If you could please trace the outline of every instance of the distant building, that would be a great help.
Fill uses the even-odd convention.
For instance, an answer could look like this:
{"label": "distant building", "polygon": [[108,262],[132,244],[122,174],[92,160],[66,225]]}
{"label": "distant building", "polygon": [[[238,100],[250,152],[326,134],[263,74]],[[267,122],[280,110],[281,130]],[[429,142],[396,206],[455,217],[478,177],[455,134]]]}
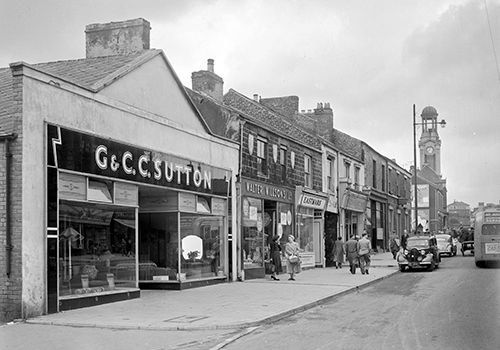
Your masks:
{"label": "distant building", "polygon": [[[415,200],[412,201],[412,213],[413,217],[412,224],[414,230],[416,221],[418,219],[418,227],[422,226],[422,229],[428,229],[435,232],[444,228],[448,225],[448,214],[446,206],[447,200],[447,194],[446,181],[441,174],[441,141],[437,129],[438,125],[437,118],[438,114],[436,109],[431,106],[426,106],[421,113],[421,124],[422,131],[418,145],[420,156],[420,169],[417,169],[417,179],[412,175],[412,191],[415,192],[415,180],[417,191],[418,218],[415,217]],[[412,198],[416,198],[414,192]],[[414,174],[414,167],[411,172]]]}
{"label": "distant building", "polygon": [[448,213],[449,217],[448,222],[448,227],[453,229],[457,229],[461,227],[469,228],[471,221],[471,212],[470,205],[466,203],[459,201],[455,201],[447,206]]}

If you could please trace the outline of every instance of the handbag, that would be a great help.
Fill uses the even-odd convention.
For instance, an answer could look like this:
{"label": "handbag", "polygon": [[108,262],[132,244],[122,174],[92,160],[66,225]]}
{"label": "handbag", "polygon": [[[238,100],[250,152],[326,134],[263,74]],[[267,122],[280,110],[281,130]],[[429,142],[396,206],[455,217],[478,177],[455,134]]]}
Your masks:
{"label": "handbag", "polygon": [[294,264],[299,262],[299,256],[297,255],[290,255],[288,259],[290,263]]}

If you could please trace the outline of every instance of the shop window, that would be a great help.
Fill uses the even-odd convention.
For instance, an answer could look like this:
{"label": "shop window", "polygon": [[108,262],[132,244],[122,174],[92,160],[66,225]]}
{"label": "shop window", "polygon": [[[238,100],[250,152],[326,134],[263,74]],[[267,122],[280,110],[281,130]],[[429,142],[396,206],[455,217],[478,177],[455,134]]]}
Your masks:
{"label": "shop window", "polygon": [[206,216],[181,213],[180,216],[181,253],[181,270],[179,280],[186,280],[201,279],[211,277],[221,277],[225,276],[225,270],[224,261],[226,261],[226,252],[224,240],[224,221],[222,216]]}
{"label": "shop window", "polygon": [[298,240],[299,246],[302,251],[310,252],[314,251],[313,237],[314,215],[314,210],[309,208],[305,208],[301,207],[297,215],[298,225]]}
{"label": "shop window", "polygon": [[242,238],[242,252],[245,269],[255,268],[259,268],[263,267],[263,251],[264,245],[263,222],[263,211],[262,200],[249,197],[243,197]]}
{"label": "shop window", "polygon": [[[67,201],[61,201],[59,215],[59,268],[60,276],[59,293],[61,297],[92,293],[99,293],[117,289],[136,288],[135,228],[135,209],[121,208],[85,203],[75,203]],[[122,244],[128,240],[129,244]]]}

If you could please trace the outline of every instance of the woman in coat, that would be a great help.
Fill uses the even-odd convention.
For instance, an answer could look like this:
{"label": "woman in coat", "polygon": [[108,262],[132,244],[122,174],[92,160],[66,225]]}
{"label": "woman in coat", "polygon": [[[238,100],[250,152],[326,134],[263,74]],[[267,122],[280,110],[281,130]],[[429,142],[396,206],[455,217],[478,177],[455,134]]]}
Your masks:
{"label": "woman in coat", "polygon": [[342,268],[342,264],[344,263],[345,247],[341,236],[339,236],[337,241],[334,242],[333,251],[333,257],[336,269],[341,268]]}
{"label": "woman in coat", "polygon": [[271,279],[278,281],[280,280],[275,276],[278,274],[278,276],[281,271],[282,273],[281,254],[281,249],[282,251],[279,241],[280,237],[279,235],[275,235],[272,240],[270,244],[270,255],[271,261],[274,267],[272,272]]}
{"label": "woman in coat", "polygon": [[[293,235],[288,235],[288,242],[285,247],[285,254],[287,258],[287,272],[290,276],[289,280],[295,281],[294,276],[301,271],[299,251],[299,246],[295,239]],[[291,262],[290,260],[292,256],[298,257],[298,262]]]}

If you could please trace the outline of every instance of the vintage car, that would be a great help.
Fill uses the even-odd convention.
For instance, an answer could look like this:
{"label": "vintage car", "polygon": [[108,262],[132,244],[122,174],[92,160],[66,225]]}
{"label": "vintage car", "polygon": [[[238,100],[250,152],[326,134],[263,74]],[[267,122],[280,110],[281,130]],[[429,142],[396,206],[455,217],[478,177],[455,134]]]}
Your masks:
{"label": "vintage car", "polygon": [[410,269],[422,267],[428,268],[431,271],[439,266],[440,259],[437,247],[431,245],[430,238],[429,236],[418,236],[412,236],[408,238],[405,250],[402,247],[396,258],[401,272],[405,271],[408,267]]}
{"label": "vintage car", "polygon": [[455,256],[457,253],[457,247],[451,235],[447,234],[437,234],[436,237],[438,245],[439,253],[441,255]]}

